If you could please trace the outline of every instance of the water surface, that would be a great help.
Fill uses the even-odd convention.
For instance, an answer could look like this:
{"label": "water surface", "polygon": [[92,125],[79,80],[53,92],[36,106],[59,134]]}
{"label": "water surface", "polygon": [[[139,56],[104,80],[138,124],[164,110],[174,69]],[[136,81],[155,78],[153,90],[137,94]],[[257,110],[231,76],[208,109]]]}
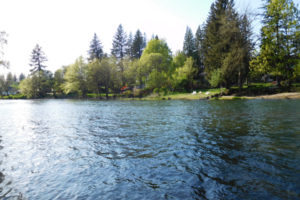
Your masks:
{"label": "water surface", "polygon": [[300,100],[192,101],[90,101],[68,100],[8,100],[0,102],[0,199],[99,199],[300,199]]}

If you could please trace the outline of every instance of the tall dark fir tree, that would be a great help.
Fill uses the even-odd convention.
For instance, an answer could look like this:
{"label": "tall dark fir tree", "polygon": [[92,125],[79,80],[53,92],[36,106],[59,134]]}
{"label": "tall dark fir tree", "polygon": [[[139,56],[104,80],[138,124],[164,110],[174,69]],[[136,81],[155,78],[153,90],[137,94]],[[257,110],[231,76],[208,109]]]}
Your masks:
{"label": "tall dark fir tree", "polygon": [[124,30],[123,29],[122,25],[120,24],[118,27],[117,31],[114,36],[112,45],[111,54],[117,58],[119,59],[123,59],[126,54],[127,44],[127,36]]}
{"label": "tall dark fir tree", "polygon": [[137,30],[133,40],[132,46],[132,50],[133,58],[139,59],[140,58],[145,47],[145,42],[142,34],[140,30]]}
{"label": "tall dark fir tree", "polygon": [[30,69],[31,75],[32,87],[31,85],[34,94],[33,97],[38,97],[38,98],[46,96],[47,93],[51,91],[51,87],[52,75],[51,71],[45,70],[46,66],[44,63],[48,60],[47,59],[44,52],[42,51],[41,47],[37,44],[33,50],[32,52],[30,65],[33,69]]}
{"label": "tall dark fir tree", "polygon": [[46,66],[46,65],[43,64],[47,61],[47,57],[46,57],[44,52],[43,52],[41,47],[37,44],[33,50],[31,56],[31,60],[29,65],[33,68],[30,69],[31,74],[39,73],[45,70]]}
{"label": "tall dark fir tree", "polygon": [[215,86],[220,85],[228,88],[232,85],[237,84],[241,86],[249,70],[249,60],[248,58],[250,49],[248,48],[246,39],[249,35],[245,32],[244,32],[249,24],[243,22],[242,17],[238,15],[234,8],[234,0],[218,0],[212,4],[208,19],[205,26],[203,45],[203,53],[204,57],[203,60],[208,80],[218,80],[218,83],[214,83]]}
{"label": "tall dark fir tree", "polygon": [[196,32],[195,36],[195,40],[196,56],[196,63],[198,67],[199,71],[199,73],[203,72],[204,68],[203,59],[204,61],[203,50],[204,33],[204,32],[200,25],[199,25]]}
{"label": "tall dark fir tree", "polygon": [[195,58],[196,54],[196,50],[195,41],[192,31],[190,27],[187,27],[186,30],[185,36],[184,38],[183,51],[186,56]]}
{"label": "tall dark fir tree", "polygon": [[104,56],[103,49],[102,45],[96,33],[94,33],[94,36],[90,44],[90,48],[88,52],[89,56],[88,60],[91,61],[95,59],[97,59],[101,60],[103,57]]}

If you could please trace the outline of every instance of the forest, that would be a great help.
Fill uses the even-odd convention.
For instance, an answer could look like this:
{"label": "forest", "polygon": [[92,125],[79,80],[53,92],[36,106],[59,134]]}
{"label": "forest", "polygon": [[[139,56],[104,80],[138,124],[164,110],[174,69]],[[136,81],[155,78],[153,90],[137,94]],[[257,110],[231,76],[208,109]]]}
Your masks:
{"label": "forest", "polygon": [[[31,69],[27,78],[23,73],[18,76],[9,73],[0,76],[0,97],[5,98],[43,98],[47,97],[64,98],[85,98],[142,97],[152,94],[165,95],[175,93],[184,93],[212,88],[225,88],[228,92],[232,91],[239,92],[249,92],[252,83],[269,83],[278,91],[290,91],[299,86],[300,78],[300,25],[299,10],[296,4],[291,0],[267,0],[260,14],[262,27],[260,31],[260,36],[258,40],[254,37],[251,17],[246,13],[238,13],[232,0],[216,0],[211,6],[207,20],[203,25],[199,25],[195,34],[190,27],[186,28],[182,50],[172,53],[166,41],[157,35],[148,40],[143,32],[139,29],[133,34],[127,34],[122,25],[119,25],[113,38],[111,53],[104,52],[100,37],[95,33],[90,43],[90,47],[88,51],[88,58],[79,57],[70,66],[63,66],[54,72],[48,71],[46,65],[47,57],[38,43],[31,52]],[[1,47],[6,44],[6,33],[1,31],[0,36]],[[7,67],[9,63],[0,57],[0,66]],[[269,88],[262,92],[270,92]],[[254,89],[250,92],[258,93]]]}

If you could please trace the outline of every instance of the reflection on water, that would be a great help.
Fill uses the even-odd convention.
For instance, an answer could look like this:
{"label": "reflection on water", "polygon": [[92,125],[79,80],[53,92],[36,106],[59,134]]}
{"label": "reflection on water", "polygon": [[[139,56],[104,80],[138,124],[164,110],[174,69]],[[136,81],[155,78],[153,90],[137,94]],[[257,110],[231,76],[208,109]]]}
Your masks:
{"label": "reflection on water", "polygon": [[0,198],[15,199],[177,199],[295,199],[300,198],[300,101],[286,100],[265,101],[261,100],[243,101],[131,101],[93,101],[47,100],[21,101],[0,101]]}

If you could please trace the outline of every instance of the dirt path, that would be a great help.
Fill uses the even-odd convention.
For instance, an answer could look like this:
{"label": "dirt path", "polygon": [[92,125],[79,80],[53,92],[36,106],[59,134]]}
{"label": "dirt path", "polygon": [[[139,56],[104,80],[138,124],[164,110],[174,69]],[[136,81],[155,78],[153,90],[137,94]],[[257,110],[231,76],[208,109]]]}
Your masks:
{"label": "dirt path", "polygon": [[300,93],[298,92],[292,92],[290,93],[280,93],[272,95],[253,96],[243,96],[239,97],[233,96],[224,96],[220,98],[225,100],[228,99],[228,100],[236,98],[247,99],[300,99]]}

